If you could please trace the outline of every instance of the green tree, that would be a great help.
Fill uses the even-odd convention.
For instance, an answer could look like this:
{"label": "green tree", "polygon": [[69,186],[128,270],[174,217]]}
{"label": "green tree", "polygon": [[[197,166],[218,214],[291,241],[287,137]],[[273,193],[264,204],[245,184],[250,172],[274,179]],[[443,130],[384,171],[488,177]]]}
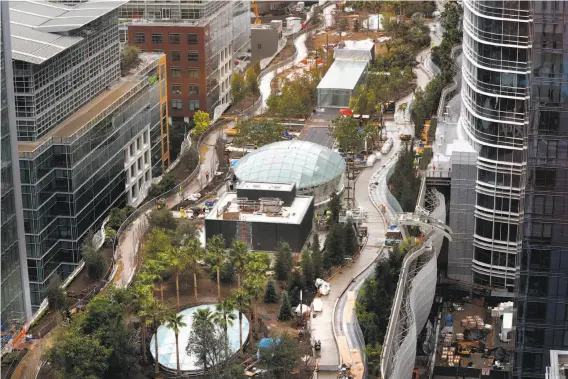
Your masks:
{"label": "green tree", "polygon": [[105,226],[105,246],[110,247],[113,245],[115,238],[116,238],[117,232],[116,230],[112,228],[107,226],[106,228]]}
{"label": "green tree", "polygon": [[166,251],[171,248],[170,239],[164,229],[155,228],[157,229],[151,229],[147,239],[144,245],[143,250],[144,256],[148,258],[155,259],[159,253]]}
{"label": "green tree", "polygon": [[264,296],[264,303],[275,303],[278,301],[278,297],[276,291],[276,286],[274,281],[273,280],[269,280],[267,284],[266,289]]}
{"label": "green tree", "polygon": [[258,75],[255,70],[254,66],[250,66],[246,72],[246,78],[247,92],[252,94],[254,95],[258,95],[259,93],[258,80]]}
{"label": "green tree", "polygon": [[178,341],[180,329],[188,325],[183,321],[184,316],[180,314],[172,313],[167,314],[166,319],[166,327],[172,330],[175,335],[176,349],[177,377],[181,377],[180,359],[179,348],[179,339]]}
{"label": "green tree", "polygon": [[318,237],[317,232],[314,236],[311,248],[312,252],[312,260],[314,275],[314,279],[322,278],[323,274],[323,261],[322,252],[320,246],[319,235]]}
{"label": "green tree", "polygon": [[48,300],[50,310],[55,311],[60,311],[64,309],[66,305],[66,296],[65,292],[61,287],[61,281],[58,277],[54,277],[51,281],[46,291],[45,295]]}
{"label": "green tree", "polygon": [[347,220],[349,221],[344,225],[344,229],[346,253],[348,255],[353,255],[359,246],[358,239],[353,224],[351,220]]}
{"label": "green tree", "polygon": [[188,354],[194,354],[197,358],[197,363],[203,365],[203,371],[211,371],[210,377],[217,378],[224,362],[230,358],[227,355],[228,348],[225,343],[227,340],[223,332],[214,326],[211,312],[207,309],[199,309],[198,311],[209,311],[209,319],[202,320],[196,317],[199,313],[195,313],[191,332],[189,336],[186,350]]}
{"label": "green tree", "polygon": [[343,227],[339,224],[333,224],[330,230],[326,239],[325,245],[324,264],[327,269],[333,266],[341,265],[344,263],[345,251],[345,239]]}
{"label": "green tree", "polygon": [[284,321],[288,320],[292,318],[292,311],[290,301],[288,295],[288,294],[285,290],[282,294],[282,300],[278,318],[283,321]]}
{"label": "green tree", "polygon": [[249,312],[250,316],[249,324],[250,330],[250,334],[252,340],[253,337],[253,333],[256,329],[254,326],[256,322],[256,308],[259,297],[263,294],[264,290],[264,278],[256,273],[251,275],[247,275],[246,279],[244,280],[243,287],[248,293],[250,297],[251,301]]}
{"label": "green tree", "polygon": [[351,117],[338,117],[332,121],[331,134],[337,142],[340,149],[345,152],[356,152],[360,151],[364,140],[364,135],[359,132],[359,121]]}
{"label": "green tree", "polygon": [[176,219],[174,217],[171,211],[165,208],[160,209],[155,209],[150,213],[149,220],[149,224],[152,229],[158,228],[172,231],[176,229],[177,225]]}
{"label": "green tree", "polygon": [[222,235],[218,234],[219,235],[215,235],[208,240],[206,245],[207,253],[207,258],[216,268],[217,280],[218,298],[219,302],[221,300],[220,271],[221,266],[227,258],[227,254],[225,248],[225,241]]}
{"label": "green tree", "polygon": [[[222,283],[226,284],[230,284],[234,282],[236,270],[232,263],[228,260],[226,260],[221,264],[220,271],[220,279]],[[211,280],[216,281],[216,271],[217,267],[212,265],[212,271],[210,276]]]}
{"label": "green tree", "polygon": [[[164,321],[165,318],[170,311],[162,304],[157,301],[158,300],[153,299],[148,305],[147,311],[153,323],[154,336],[155,346],[155,357],[159,357],[158,329],[159,324]],[[159,367],[159,363],[158,359],[155,359],[155,375],[158,376],[160,371]]]}
{"label": "green tree", "polygon": [[198,287],[197,274],[200,269],[199,262],[204,258],[205,254],[201,246],[200,240],[194,237],[187,241],[184,247],[188,266],[191,267],[193,273],[194,295],[197,300],[198,297]]}
{"label": "green tree", "polygon": [[106,264],[102,252],[97,249],[93,242],[93,234],[90,230],[85,237],[81,249],[83,258],[89,279],[94,280],[98,280],[102,278],[105,273],[106,269]]}
{"label": "green tree", "polygon": [[179,288],[179,276],[183,274],[187,268],[190,260],[188,254],[187,255],[188,250],[181,248],[172,248],[165,252],[164,256],[164,260],[171,271],[175,277],[176,289],[176,302],[177,310],[180,311]]}
{"label": "green tree", "polygon": [[61,335],[56,336],[53,344],[47,352],[47,359],[50,363],[51,367],[59,379],[103,379],[108,368],[108,359],[111,353],[111,349],[101,345],[100,341],[94,336],[84,335],[75,327],[65,330]]}
{"label": "green tree", "polygon": [[288,373],[295,369],[302,355],[302,353],[299,342],[294,338],[287,334],[282,334],[277,339],[280,343],[273,343],[267,348],[260,349],[260,353],[261,361],[264,363],[271,374],[277,377],[288,377]]}
{"label": "green tree", "polygon": [[129,46],[124,47],[121,53],[120,64],[123,75],[138,62],[138,56],[140,52],[139,47],[127,45]]}
{"label": "green tree", "polygon": [[147,338],[147,327],[150,316],[150,308],[154,300],[152,294],[153,286],[141,281],[138,276],[130,288],[131,308],[132,312],[137,314],[141,320],[141,339],[142,343],[141,345],[144,363],[148,363],[147,354],[146,342]]}
{"label": "green tree", "polygon": [[285,281],[288,280],[291,271],[293,267],[293,259],[290,247],[288,243],[283,241],[279,241],[277,245],[277,253],[275,267],[275,271],[277,279]]}
{"label": "green tree", "polygon": [[[225,345],[227,348],[229,343],[228,338],[228,327],[232,327],[237,317],[235,314],[235,307],[232,299],[226,299],[216,305],[216,310],[213,316],[214,323],[222,328],[225,339]],[[228,350],[225,354],[229,355]]]}
{"label": "green tree", "polygon": [[242,287],[241,286],[241,280],[242,272],[246,263],[248,255],[248,248],[245,242],[234,239],[230,251],[230,259],[232,264],[235,268],[237,273],[237,280],[238,288]]}
{"label": "green tree", "polygon": [[188,240],[198,237],[198,233],[192,220],[185,219],[176,219],[176,228],[174,232],[170,234],[170,239],[172,246],[181,246],[185,245]]}
{"label": "green tree", "polygon": [[136,332],[133,327],[126,322],[126,317],[127,297],[123,291],[115,289],[109,289],[109,291],[99,294],[89,303],[86,316],[82,321],[81,329],[85,335],[96,335],[102,346],[110,349],[111,353],[107,359],[108,368],[104,378],[107,379],[123,378],[130,375],[134,375],[139,371],[138,358],[138,348],[135,342]]}
{"label": "green tree", "polygon": [[256,118],[245,121],[239,122],[238,127],[237,126],[239,132],[233,139],[233,144],[236,146],[242,146],[251,145],[260,147],[271,143],[280,141],[282,140],[285,129],[281,124],[273,120],[262,118]]}
{"label": "green tree", "polygon": [[310,253],[310,250],[303,250],[301,256],[301,262],[302,272],[304,279],[306,283],[313,284],[315,280],[314,273],[314,267],[312,257]]}
{"label": "green tree", "polygon": [[193,116],[193,119],[195,127],[194,126],[193,133],[194,137],[198,138],[210,127],[211,123],[209,113],[200,110],[196,112],[195,112]]}
{"label": "green tree", "polygon": [[165,254],[158,254],[156,259],[149,259],[144,262],[143,271],[146,274],[150,276],[152,281],[157,280],[160,285],[160,291],[161,301],[164,302],[163,291],[163,286],[164,274],[166,270],[167,264],[168,263],[165,259]]}
{"label": "green tree", "polygon": [[248,90],[246,81],[243,74],[238,71],[233,73],[231,81],[231,92],[234,105],[238,105],[245,99],[248,94]]}
{"label": "green tree", "polygon": [[237,311],[238,311],[239,325],[240,350],[240,356],[243,356],[243,344],[242,321],[242,315],[249,309],[251,302],[251,298],[248,292],[244,288],[240,288],[233,292],[232,300]]}
{"label": "green tree", "polygon": [[339,222],[339,215],[341,212],[343,208],[339,194],[332,192],[330,196],[329,209],[331,213],[331,220],[335,223]]}

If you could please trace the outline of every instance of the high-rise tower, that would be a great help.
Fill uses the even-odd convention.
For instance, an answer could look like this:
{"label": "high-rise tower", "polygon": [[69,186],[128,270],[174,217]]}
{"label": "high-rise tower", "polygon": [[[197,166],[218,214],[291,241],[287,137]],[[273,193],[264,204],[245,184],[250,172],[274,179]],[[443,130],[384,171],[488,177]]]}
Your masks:
{"label": "high-rise tower", "polygon": [[0,95],[1,179],[0,188],[1,222],[0,226],[1,230],[1,312],[0,316],[2,324],[11,319],[28,319],[31,315],[31,308],[26,258],[26,248],[24,232],[22,199],[14,107],[14,93],[12,71],[11,39],[8,2],[0,2],[0,76],[1,88]]}
{"label": "high-rise tower", "polygon": [[481,1],[465,0],[464,5],[464,21],[462,103],[460,126],[465,132],[469,143],[478,151],[474,234],[471,281],[516,298],[514,378],[543,378],[551,350],[568,348],[568,65],[568,39],[565,35],[568,3],[561,1]]}

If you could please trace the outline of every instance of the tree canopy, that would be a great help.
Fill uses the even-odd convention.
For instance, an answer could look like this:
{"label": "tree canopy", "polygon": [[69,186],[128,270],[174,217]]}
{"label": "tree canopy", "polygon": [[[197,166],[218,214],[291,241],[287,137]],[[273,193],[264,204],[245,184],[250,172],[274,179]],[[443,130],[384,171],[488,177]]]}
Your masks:
{"label": "tree canopy", "polygon": [[359,131],[359,121],[352,117],[339,116],[332,121],[331,132],[332,136],[337,142],[339,149],[345,152],[358,152],[361,150],[364,140],[364,133]]}
{"label": "tree canopy", "polygon": [[309,115],[315,106],[316,94],[316,89],[322,77],[322,73],[318,68],[314,68],[295,76],[293,80],[286,79],[282,86],[281,94],[273,94],[268,98],[267,103],[268,108],[267,113],[271,115],[285,118],[290,117],[305,117]]}
{"label": "tree canopy", "polygon": [[255,118],[241,122],[237,125],[238,133],[233,139],[233,144],[237,146],[242,146],[251,145],[259,147],[275,142],[282,141],[285,129],[281,124],[273,120],[264,118]]}
{"label": "tree canopy", "polygon": [[193,131],[193,135],[198,138],[199,137],[210,127],[211,123],[210,117],[208,113],[200,110],[196,112],[195,112],[193,116],[194,126],[195,124]]}

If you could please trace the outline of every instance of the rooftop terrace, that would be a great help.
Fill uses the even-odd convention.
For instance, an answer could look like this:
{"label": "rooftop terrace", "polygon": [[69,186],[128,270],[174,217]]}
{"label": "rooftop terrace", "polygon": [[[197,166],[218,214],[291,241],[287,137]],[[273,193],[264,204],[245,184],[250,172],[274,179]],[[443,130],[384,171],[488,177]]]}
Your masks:
{"label": "rooftop terrace", "polygon": [[[157,67],[158,60],[164,54],[160,53],[144,53],[139,54],[140,64],[129,71],[129,75],[123,77],[110,88],[99,95],[53,129],[36,141],[30,142],[21,142],[17,145],[20,156],[33,152],[40,147],[47,146],[54,142],[61,143],[70,143],[84,133],[91,126],[116,109],[142,88],[146,86],[146,76],[152,69]],[[71,140],[63,140],[66,138],[71,138]]]}
{"label": "rooftop terrace", "polygon": [[297,196],[289,207],[283,206],[280,199],[273,198],[256,201],[243,198],[238,198],[236,192],[228,192],[218,201],[206,217],[206,219],[213,220],[223,220],[270,223],[293,224],[300,224],[313,200],[312,196]]}

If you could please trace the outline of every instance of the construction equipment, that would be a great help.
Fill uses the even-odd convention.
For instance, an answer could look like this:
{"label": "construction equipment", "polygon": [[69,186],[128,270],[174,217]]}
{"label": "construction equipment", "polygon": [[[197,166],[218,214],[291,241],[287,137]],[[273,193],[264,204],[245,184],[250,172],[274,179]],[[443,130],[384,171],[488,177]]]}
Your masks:
{"label": "construction equipment", "polygon": [[251,6],[256,17],[256,18],[254,22],[255,25],[258,25],[262,23],[261,18],[260,20],[259,13],[257,3],[256,1],[251,1]]}

